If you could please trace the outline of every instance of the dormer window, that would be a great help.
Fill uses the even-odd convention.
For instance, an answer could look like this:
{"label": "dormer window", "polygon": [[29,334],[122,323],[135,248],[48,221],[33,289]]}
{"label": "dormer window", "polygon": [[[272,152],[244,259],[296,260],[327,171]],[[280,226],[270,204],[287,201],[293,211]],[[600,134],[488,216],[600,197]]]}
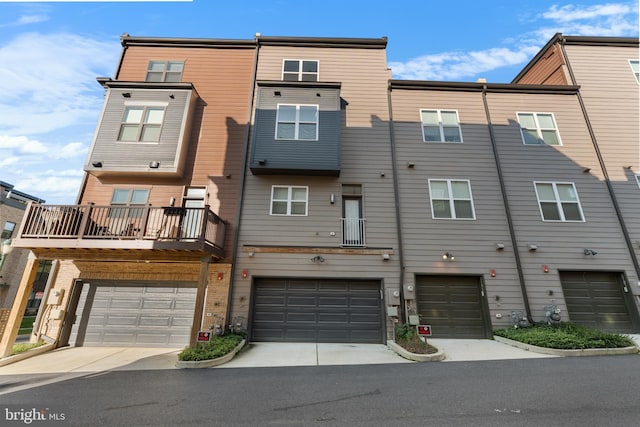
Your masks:
{"label": "dormer window", "polygon": [[310,81],[315,82],[319,80],[319,64],[317,60],[291,60],[285,59],[283,65],[283,81]]}
{"label": "dormer window", "polygon": [[150,61],[148,67],[146,78],[146,82],[180,82],[184,66],[184,62],[180,61]]}

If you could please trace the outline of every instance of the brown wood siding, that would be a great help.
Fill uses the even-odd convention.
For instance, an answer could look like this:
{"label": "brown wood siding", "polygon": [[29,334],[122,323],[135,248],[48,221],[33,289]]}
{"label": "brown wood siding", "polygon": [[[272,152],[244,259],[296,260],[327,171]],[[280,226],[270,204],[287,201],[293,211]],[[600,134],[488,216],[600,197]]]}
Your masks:
{"label": "brown wood siding", "polygon": [[[341,184],[361,184],[363,191],[363,215],[366,220],[366,240],[369,247],[397,248],[395,209],[388,122],[389,118],[386,87],[390,74],[386,66],[385,50],[379,49],[361,49],[263,46],[260,51],[257,80],[282,80],[282,59],[304,59],[319,60],[319,81],[341,83],[340,95],[346,104],[341,133],[342,144],[340,177],[262,176],[247,175],[239,245],[282,245],[319,247],[326,246],[336,247],[341,245],[341,223],[342,211]],[[314,254],[286,254],[256,253],[253,259],[244,254],[238,258],[233,313],[246,316],[249,310],[248,299],[250,292],[251,277],[318,277],[383,279],[385,286],[398,287],[398,257],[392,257],[390,261],[382,261],[381,255],[361,255],[327,254],[325,263],[315,264],[310,261]],[[269,216],[271,185],[296,185],[309,186],[308,217]],[[240,275],[245,268],[250,275],[243,279]],[[331,194],[335,194],[335,204],[330,203]]]}
{"label": "brown wood siding", "polygon": [[[633,269],[606,185],[576,96],[560,95],[488,94],[488,99],[508,194],[534,318],[544,317],[543,306],[552,302],[561,304],[561,309],[565,309],[560,299],[549,295],[549,291],[553,291],[554,295],[561,295],[562,291],[557,271],[562,270],[595,269],[629,271]],[[574,182],[586,222],[551,222],[542,220],[533,181]],[[516,116],[517,111],[554,113],[562,141],[563,146],[524,146]],[[585,247],[599,252],[596,257],[586,256],[582,253]],[[538,245],[538,250],[532,252],[527,249],[529,243]],[[548,274],[543,271],[543,264],[549,267]],[[590,172],[582,172],[589,167]]]}
{"label": "brown wood siding", "polygon": [[150,204],[167,205],[171,196],[176,198],[176,204],[180,204],[185,186],[206,186],[208,190],[207,202],[216,213],[228,223],[225,246],[227,257],[232,254],[236,215],[240,186],[243,152],[252,87],[255,51],[251,49],[215,48],[154,47],[130,46],[126,50],[117,80],[144,82],[149,60],[172,60],[185,62],[182,81],[192,83],[200,98],[196,104],[191,129],[184,178],[175,180],[136,178],[106,178],[99,182],[89,177],[83,200],[99,203],[109,203],[114,185],[151,185]]}
{"label": "brown wood siding", "polygon": [[557,44],[549,48],[547,52],[537,63],[532,66],[526,74],[522,76],[518,82],[520,84],[535,84],[558,85],[570,84],[570,80],[568,73],[560,47]]}
{"label": "brown wood siding", "polygon": [[[510,325],[510,310],[522,310],[523,304],[507,222],[481,92],[411,90],[392,90],[392,102],[403,234],[406,283],[414,283],[416,276],[423,274],[454,274],[481,275],[485,278],[487,297],[495,325]],[[464,179],[470,181],[476,220],[432,219],[428,179]],[[457,109],[462,131],[463,143],[445,143],[423,142],[420,109]],[[443,261],[442,256],[447,250],[457,256],[454,262]],[[506,246],[503,251],[496,251],[496,242]],[[496,270],[496,276],[491,278],[490,269]],[[495,318],[498,313],[503,314],[502,321]],[[406,292],[407,297],[416,297],[413,293]],[[412,169],[407,166],[410,161],[415,165]]]}

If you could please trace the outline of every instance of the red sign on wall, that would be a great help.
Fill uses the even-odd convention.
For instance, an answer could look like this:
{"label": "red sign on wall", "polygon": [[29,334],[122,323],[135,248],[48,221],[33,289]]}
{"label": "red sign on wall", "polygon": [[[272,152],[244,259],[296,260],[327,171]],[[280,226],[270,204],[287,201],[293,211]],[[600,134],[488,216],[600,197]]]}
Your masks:
{"label": "red sign on wall", "polygon": [[417,329],[418,335],[423,336],[431,336],[431,326],[429,325],[417,325]]}
{"label": "red sign on wall", "polygon": [[198,333],[197,342],[209,342],[211,337],[211,332],[209,331],[199,331]]}

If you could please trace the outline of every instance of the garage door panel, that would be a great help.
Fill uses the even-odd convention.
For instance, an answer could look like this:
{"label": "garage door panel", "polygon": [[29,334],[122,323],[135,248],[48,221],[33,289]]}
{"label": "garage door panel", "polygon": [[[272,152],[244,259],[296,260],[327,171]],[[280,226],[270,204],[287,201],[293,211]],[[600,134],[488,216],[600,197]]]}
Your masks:
{"label": "garage door panel", "polygon": [[349,298],[345,296],[346,297],[329,297],[319,296],[318,299],[318,307],[323,307],[342,308],[349,307]]}
{"label": "garage door panel", "polygon": [[145,310],[153,310],[162,309],[167,310],[171,309],[172,303],[172,301],[160,300],[152,300],[144,299],[142,302],[142,309]]}
{"label": "garage door panel", "polygon": [[139,317],[134,315],[112,314],[108,314],[110,315],[106,315],[106,319],[105,324],[106,327],[119,326],[137,326]]}
{"label": "garage door panel", "polygon": [[619,273],[603,272],[561,272],[560,276],[569,318],[575,323],[610,332],[629,333],[635,332],[636,328],[633,323],[632,316],[625,298]]}
{"label": "garage door panel", "polygon": [[318,323],[323,324],[329,323],[342,324],[349,322],[349,317],[347,313],[319,313],[317,319]]}
{"label": "garage door panel", "polygon": [[142,304],[140,299],[118,298],[112,298],[109,305],[109,309],[121,310],[136,309],[140,308]]}
{"label": "garage door panel", "polygon": [[[78,320],[72,329],[70,342],[87,346],[107,346],[111,345],[126,346],[183,346],[188,344],[192,325],[197,290],[195,284],[179,283],[171,284],[165,283],[140,285],[133,282],[124,282],[118,286],[114,286],[110,284],[93,283],[83,287],[76,314]],[[85,332],[83,336],[78,336],[81,330],[80,323],[84,324]],[[89,298],[91,288],[94,298]]]}
{"label": "garage door panel", "polygon": [[286,301],[287,306],[302,307],[315,307],[317,304],[316,298],[312,296],[311,297],[289,296]]}
{"label": "garage door panel", "polygon": [[487,338],[489,329],[486,319],[480,287],[479,278],[463,276],[416,276],[417,308],[422,322],[431,325],[433,337],[440,338]]}
{"label": "garage door panel", "polygon": [[[374,342],[379,344],[382,340],[383,326],[382,308],[380,298],[380,281],[359,281],[320,279],[296,279],[268,280],[258,279],[255,284],[251,327],[251,340],[256,341],[323,342]],[[273,292],[283,292],[285,297],[284,302],[271,298]],[[360,330],[368,331],[366,337],[362,338]],[[267,306],[267,301],[273,304]]]}
{"label": "garage door panel", "polygon": [[309,313],[289,312],[286,317],[285,321],[288,323],[298,324],[301,323],[309,323],[316,324],[316,317],[315,313]]}
{"label": "garage door panel", "polygon": [[338,280],[334,281],[327,281],[320,280],[318,283],[318,290],[323,291],[338,291],[345,292],[349,291],[349,283],[346,281],[342,281]]}
{"label": "garage door panel", "polygon": [[152,317],[146,316],[140,316],[139,321],[139,326],[158,327],[166,327],[171,326],[171,319],[167,317],[160,317],[156,316]]}

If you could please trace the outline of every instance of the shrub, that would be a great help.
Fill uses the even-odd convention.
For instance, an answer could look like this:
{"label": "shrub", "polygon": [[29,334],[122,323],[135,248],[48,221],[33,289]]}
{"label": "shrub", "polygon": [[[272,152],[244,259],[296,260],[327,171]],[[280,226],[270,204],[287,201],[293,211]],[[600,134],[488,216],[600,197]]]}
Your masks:
{"label": "shrub", "polygon": [[568,322],[564,322],[556,325],[537,325],[526,328],[515,328],[503,329],[494,331],[495,335],[521,342],[541,347],[560,349],[618,348],[634,346],[634,342],[629,338],[619,334],[605,332]]}
{"label": "shrub", "polygon": [[180,361],[197,361],[215,359],[223,356],[234,350],[240,342],[244,339],[243,335],[233,334],[229,334],[222,336],[214,336],[208,343],[194,347],[187,347],[177,355]]}
{"label": "shrub", "polygon": [[41,340],[36,343],[27,343],[15,344],[12,349],[12,355],[16,355],[41,346],[45,344],[46,343],[42,340]]}
{"label": "shrub", "polygon": [[395,342],[409,352],[419,354],[432,354],[437,352],[437,349],[421,339],[417,334],[416,327],[409,324],[409,323],[405,323],[397,326],[395,330]]}

